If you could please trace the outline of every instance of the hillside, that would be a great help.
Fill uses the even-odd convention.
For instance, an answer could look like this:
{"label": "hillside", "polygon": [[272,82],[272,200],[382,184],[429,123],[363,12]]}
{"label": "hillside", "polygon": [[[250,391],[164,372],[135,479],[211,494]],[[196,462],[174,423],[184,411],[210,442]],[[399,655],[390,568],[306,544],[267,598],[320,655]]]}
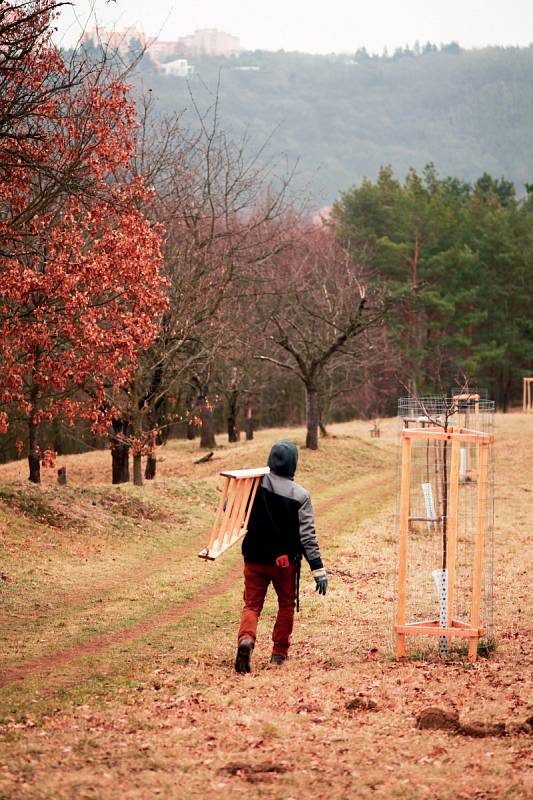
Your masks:
{"label": "hillside", "polygon": [[[530,674],[532,661],[530,567],[523,559],[532,541],[526,504],[532,476],[528,451],[533,417],[498,415],[495,568],[495,652],[471,665],[458,654],[442,662],[434,653],[421,659],[415,650],[404,664],[391,661],[392,587],[396,554],[395,511],[397,438],[396,420],[383,421],[381,439],[369,439],[369,423],[353,422],[331,427],[333,434],[318,452],[302,450],[297,476],[312,492],[320,541],[331,580],[326,598],[317,597],[307,567],[302,575],[302,610],[296,623],[290,660],[280,669],[268,666],[270,628],[276,603],[268,596],[250,676],[238,676],[233,670],[236,627],[242,600],[241,564],[237,546],[210,565],[196,558],[213,518],[219,469],[263,464],[272,441],[284,435],[302,444],[304,429],[262,430],[255,440],[218,449],[210,463],[194,466],[195,444],[175,440],[165,450],[158,480],[140,489],[108,485],[109,453],[67,456],[70,486],[56,486],[49,470],[41,487],[28,487],[20,462],[0,466],[0,519],[3,609],[1,619],[0,798],[37,800],[178,798],[185,800],[232,798],[287,800],[311,793],[318,800],[350,798],[524,798],[531,796],[531,736],[519,727],[532,712]],[[419,731],[414,722],[422,709],[434,705],[459,713],[462,721],[505,722],[508,735],[484,739],[437,730]]]}
{"label": "hillside", "polygon": [[[422,52],[405,51],[392,57],[368,57],[364,52],[352,57],[285,53],[249,52],[231,60],[208,58],[192,60],[195,72],[189,80],[190,89],[201,108],[212,102],[220,74],[220,112],[223,125],[240,134],[247,130],[255,148],[273,133],[270,152],[286,154],[291,163],[298,162],[297,186],[310,186],[315,204],[329,203],[342,191],[367,176],[373,178],[381,165],[390,163],[401,176],[411,165],[418,169],[433,161],[441,174],[471,180],[486,172],[513,180],[522,194],[524,183],[532,180],[533,168],[531,133],[533,122],[533,48],[490,48],[474,51],[461,51],[451,46]],[[188,80],[158,74],[148,58],[144,60],[136,80],[145,90],[151,87],[162,111],[191,109]]]}

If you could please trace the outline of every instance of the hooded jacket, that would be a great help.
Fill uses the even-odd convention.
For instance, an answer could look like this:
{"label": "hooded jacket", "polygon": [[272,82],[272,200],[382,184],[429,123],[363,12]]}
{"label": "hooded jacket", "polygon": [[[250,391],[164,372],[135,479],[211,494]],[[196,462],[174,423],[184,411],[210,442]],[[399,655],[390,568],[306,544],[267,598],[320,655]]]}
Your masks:
{"label": "hooded jacket", "polygon": [[317,574],[324,570],[315,530],[314,518],[310,495],[308,491],[294,481],[294,474],[297,466],[298,454],[296,446],[291,442],[283,440],[272,446],[268,461],[271,472],[264,476],[257,492],[248,523],[248,529],[242,544],[242,551],[245,562],[271,564],[280,556],[286,554],[293,558],[303,555],[309,563],[311,570]]}

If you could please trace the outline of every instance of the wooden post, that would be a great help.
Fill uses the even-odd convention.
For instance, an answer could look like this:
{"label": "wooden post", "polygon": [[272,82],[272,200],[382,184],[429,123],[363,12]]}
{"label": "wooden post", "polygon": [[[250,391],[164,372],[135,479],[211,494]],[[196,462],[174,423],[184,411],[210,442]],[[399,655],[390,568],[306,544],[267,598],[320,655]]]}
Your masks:
{"label": "wooden post", "polygon": [[[475,461],[475,470],[474,475],[479,481],[479,475],[480,449],[480,445],[478,441],[475,446],[475,454],[476,452]],[[475,404],[475,409],[474,413],[475,417],[474,425],[474,429],[480,431],[480,426],[479,407],[480,399],[478,395]],[[467,454],[469,451],[469,447],[467,444]]]}
{"label": "wooden post", "polygon": [[[411,441],[406,430],[404,431],[402,444],[400,510],[399,566],[397,598],[396,625],[403,626],[406,622],[406,602],[407,580],[408,551],[409,518],[410,496],[411,459]],[[396,659],[404,657],[406,653],[405,642],[405,634],[396,633]]]}
{"label": "wooden post", "polygon": [[526,413],[533,411],[532,398],[532,389],[533,377],[523,377],[523,412]]}
{"label": "wooden post", "polygon": [[459,486],[460,456],[460,441],[454,436],[452,440],[448,507],[446,557],[446,565],[448,573],[448,609],[447,620],[448,628],[453,627],[453,613],[454,605],[457,545],[458,504]]}
{"label": "wooden post", "polygon": [[[480,607],[485,541],[488,471],[489,445],[485,441],[480,447],[480,462],[478,466],[478,478],[477,519],[474,556],[471,613],[471,628],[479,630],[480,616]],[[477,658],[478,636],[469,640],[469,661],[474,662]]]}

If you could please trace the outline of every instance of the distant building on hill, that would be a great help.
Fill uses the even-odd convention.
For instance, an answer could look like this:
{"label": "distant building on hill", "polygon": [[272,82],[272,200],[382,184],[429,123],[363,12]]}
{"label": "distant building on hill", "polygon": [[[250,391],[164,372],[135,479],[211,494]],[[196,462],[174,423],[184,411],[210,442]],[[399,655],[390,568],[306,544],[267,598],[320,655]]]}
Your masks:
{"label": "distant building on hill", "polygon": [[150,40],[148,47],[148,52],[153,61],[157,63],[161,61],[165,61],[174,57],[178,54],[179,48],[177,41],[163,41],[155,39],[156,40]]}
{"label": "distant building on hill", "polygon": [[121,55],[125,55],[133,44],[139,44],[141,49],[145,49],[149,43],[145,34],[133,26],[128,26],[122,31],[116,30],[108,31],[103,28],[96,27],[91,30],[84,32],[81,38],[82,43],[91,43],[95,45],[101,44],[107,47],[118,51]]}
{"label": "distant building on hill", "polygon": [[234,56],[240,54],[240,38],[214,28],[212,29],[201,29],[197,30],[192,34],[178,39],[178,45],[183,51],[189,55],[206,55],[228,57]]}
{"label": "distant building on hill", "polygon": [[118,51],[122,55],[126,55],[134,43],[146,50],[155,63],[159,64],[177,56],[199,56],[204,55],[224,57],[236,56],[240,53],[240,38],[216,29],[198,29],[192,34],[179,38],[174,41],[161,41],[156,38],[151,39],[132,25],[121,31],[117,30],[108,31],[103,28],[95,28],[84,33],[82,37],[82,42],[91,42],[95,45],[100,43]]}

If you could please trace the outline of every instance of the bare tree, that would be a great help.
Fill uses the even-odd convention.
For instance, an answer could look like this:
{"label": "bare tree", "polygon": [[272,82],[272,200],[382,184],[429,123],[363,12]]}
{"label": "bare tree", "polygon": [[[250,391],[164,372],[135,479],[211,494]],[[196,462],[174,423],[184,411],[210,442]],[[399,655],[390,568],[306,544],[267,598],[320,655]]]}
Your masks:
{"label": "bare tree", "polygon": [[[166,228],[164,247],[164,270],[168,283],[169,308],[164,316],[159,338],[141,360],[136,381],[138,399],[132,403],[133,389],[125,400],[129,410],[123,412],[127,416],[135,415],[143,429],[156,430],[169,423],[167,398],[184,397],[186,385],[195,398],[194,414],[201,420],[200,447],[215,447],[212,413],[214,402],[212,382],[216,357],[239,333],[233,306],[239,302],[243,277],[252,266],[261,263],[283,248],[286,238],[283,229],[286,220],[287,194],[291,173],[265,158],[264,148],[251,152],[246,137],[235,142],[220,128],[217,96],[213,105],[204,115],[196,108],[197,125],[186,129],[179,114],[158,121],[153,112],[153,103],[147,100],[142,111],[133,170],[155,189],[153,204],[144,212]],[[155,456],[151,447],[148,452],[146,476],[152,477],[156,474]],[[137,416],[136,402],[143,413]]]}
{"label": "bare tree", "polygon": [[347,253],[337,242],[332,231],[327,228],[309,225],[301,228],[291,248],[272,260],[260,284],[263,340],[263,352],[258,353],[258,357],[294,374],[305,388],[307,428],[306,446],[311,449],[318,449],[319,407],[319,391],[324,379],[328,365],[358,337],[381,319],[385,307],[382,295],[376,290],[369,291],[366,278],[361,267],[353,263]]}

